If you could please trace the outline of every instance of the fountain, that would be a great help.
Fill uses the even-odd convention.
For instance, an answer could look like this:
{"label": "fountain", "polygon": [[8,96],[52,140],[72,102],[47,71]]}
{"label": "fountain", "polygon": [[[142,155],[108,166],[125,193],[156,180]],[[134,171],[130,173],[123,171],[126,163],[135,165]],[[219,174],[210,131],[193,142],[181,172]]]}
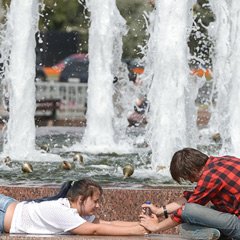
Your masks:
{"label": "fountain", "polygon": [[[122,37],[126,32],[125,20],[121,16],[116,6],[115,1],[109,0],[103,2],[96,0],[87,0],[87,6],[91,14],[91,22],[89,44],[89,58],[90,62],[89,75],[87,125],[86,129],[70,127],[47,127],[35,129],[34,122],[34,68],[35,56],[34,49],[35,45],[33,36],[37,30],[37,25],[39,14],[37,1],[23,0],[20,4],[13,0],[8,13],[6,29],[1,36],[3,40],[1,47],[1,60],[4,64],[5,70],[2,76],[5,80],[3,82],[9,96],[9,121],[7,127],[7,135],[1,135],[1,141],[3,146],[1,158],[8,156],[14,160],[9,164],[1,163],[1,184],[26,184],[31,185],[58,184],[65,180],[83,177],[92,177],[105,186],[118,187],[129,187],[138,189],[163,185],[174,187],[174,183],[169,176],[168,167],[171,156],[175,150],[186,146],[195,147],[200,143],[207,147],[209,143],[209,135],[203,138],[196,126],[196,112],[195,100],[199,86],[198,79],[193,80],[189,73],[187,40],[192,24],[190,12],[193,1],[180,1],[173,3],[166,0],[156,0],[156,9],[152,12],[149,28],[150,37],[145,58],[146,66],[143,78],[145,91],[151,104],[147,132],[139,128],[119,130],[114,122],[114,109],[112,98],[114,93],[113,80],[120,68],[122,49]],[[213,1],[212,8],[216,13],[217,20],[215,30],[211,34],[217,39],[216,50],[216,57],[214,63],[214,73],[218,79],[215,85],[218,92],[219,104],[212,120],[219,119],[219,111],[233,111],[233,117],[228,132],[232,135],[231,143],[236,149],[237,139],[232,129],[237,117],[237,111],[232,109],[237,101],[232,98],[228,101],[224,101],[226,97],[225,90],[230,88],[234,91],[238,72],[233,72],[235,55],[226,48],[222,48],[222,41],[226,45],[229,39],[230,46],[238,50],[237,41],[238,34],[236,26],[237,18],[234,13],[235,2],[229,3],[223,2],[221,6]],[[228,29],[228,35],[223,36],[222,31],[223,23],[229,24],[230,12],[233,13],[232,32]],[[135,169],[131,177],[123,177],[123,169],[126,164],[133,165]],[[29,161],[32,165],[33,170],[28,172],[21,172],[22,161]],[[219,131],[222,136],[228,136],[213,123],[209,123],[209,129],[205,132]],[[221,71],[223,65],[228,66],[230,75],[224,76]],[[49,147],[50,153],[37,147],[47,143]],[[151,144],[143,146],[135,139],[139,138]],[[72,161],[80,152],[82,157],[81,161]],[[223,13],[220,9],[229,9],[229,15],[225,16]],[[221,126],[227,127],[227,120],[222,118]],[[226,85],[225,89],[221,91],[223,80]],[[18,22],[24,22],[25,29]],[[63,168],[62,162],[69,166]],[[205,150],[211,154],[216,152]],[[223,149],[233,149],[227,146]],[[224,81],[231,78],[231,82]],[[25,11],[27,14],[18,14]],[[202,138],[198,141],[199,134]],[[223,53],[218,49],[224,49]]]}
{"label": "fountain", "polygon": [[[137,167],[135,173],[139,175],[135,178],[136,185],[142,183],[143,174],[151,183],[151,178],[145,172],[144,166],[149,160],[149,155],[143,152],[144,160],[136,150],[132,153],[133,148],[115,137],[113,128],[112,83],[115,75],[119,69],[122,47],[121,36],[126,33],[125,21],[120,15],[113,0],[101,6],[98,1],[87,1],[88,7],[92,14],[91,18],[92,22],[89,43],[90,73],[89,80],[88,125],[84,134],[82,129],[59,128],[35,129],[34,125],[35,97],[34,79],[35,45],[34,36],[36,32],[39,15],[38,11],[39,5],[37,1],[25,2],[19,6],[18,2],[12,0],[9,11],[5,30],[2,35],[1,55],[5,70],[2,75],[4,86],[7,91],[4,96],[9,99],[9,119],[6,134],[2,136],[3,148],[1,168],[3,172],[1,182],[5,184],[18,183],[39,184],[47,182],[56,183],[62,182],[62,178],[78,178],[79,174],[99,178],[104,182],[110,182],[114,179],[125,184],[129,180],[123,180],[122,171],[126,159]],[[76,162],[70,171],[64,171],[61,164],[62,161],[72,161],[76,151],[83,152],[83,163]],[[22,173],[21,169],[22,161],[28,161],[34,170]],[[40,146],[47,143],[50,150],[50,154]],[[12,159],[11,164],[5,164],[8,156]],[[29,66],[23,69],[21,63],[26,61],[25,65]],[[96,102],[101,103],[99,108],[95,108]],[[19,23],[24,21],[24,30]],[[24,131],[19,127],[21,121]],[[93,36],[99,36],[97,42]],[[94,81],[100,85],[90,84]],[[24,16],[19,12],[27,12]],[[95,11],[100,8],[104,8],[100,11]],[[79,144],[81,138],[83,143]],[[35,139],[37,148],[35,150]],[[112,28],[112,33],[108,31]],[[106,61],[101,61],[102,57]],[[96,152],[101,153],[96,156]],[[109,37],[108,41],[104,38]]]}

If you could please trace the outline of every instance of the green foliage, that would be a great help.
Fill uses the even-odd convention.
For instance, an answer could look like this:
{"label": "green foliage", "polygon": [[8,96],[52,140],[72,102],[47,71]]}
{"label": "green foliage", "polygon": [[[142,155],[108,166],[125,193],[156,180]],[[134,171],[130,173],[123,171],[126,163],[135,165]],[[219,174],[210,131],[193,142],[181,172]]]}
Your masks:
{"label": "green foliage", "polygon": [[[85,5],[85,0],[42,0],[43,3],[40,11],[41,15],[39,23],[39,29],[42,31],[76,31],[80,32],[80,41],[79,52],[88,52],[88,30],[90,25],[89,14]],[[123,58],[131,58],[142,57],[141,48],[145,46],[148,39],[148,36],[146,32],[146,25],[143,13],[152,11],[152,7],[148,0],[116,0],[117,6],[121,14],[126,21],[129,30],[127,34],[123,39]],[[207,65],[211,65],[211,54],[213,47],[212,40],[209,38],[207,28],[210,22],[214,21],[214,15],[209,7],[208,0],[197,0],[195,5],[193,7],[193,12],[195,24],[190,35],[188,44],[190,49],[190,52],[194,57],[202,59],[207,62]],[[3,7],[10,4],[11,0],[2,0]],[[195,64],[194,59],[191,64]]]}
{"label": "green foliage", "polygon": [[123,39],[123,58],[133,58],[142,57],[141,48],[142,47],[146,45],[146,41],[148,40],[148,36],[146,32],[146,23],[144,17],[144,12],[148,12],[152,10],[152,8],[148,1],[138,0],[117,0],[117,5],[121,14],[125,19],[129,30],[127,34]]}
{"label": "green foliage", "polygon": [[201,65],[201,61],[205,63],[205,67],[208,68],[212,66],[212,56],[214,44],[213,45],[213,40],[208,34],[208,25],[215,20],[215,16],[211,9],[210,8],[208,0],[198,0],[193,6],[193,16],[194,22],[191,33],[190,34],[188,44],[192,57],[190,61],[190,65],[194,67],[198,67]]}
{"label": "green foliage", "polygon": [[86,9],[84,0],[79,1],[77,0],[44,0],[43,8],[41,12],[43,16],[40,18],[39,29],[42,31],[65,31],[69,32],[72,31],[76,31],[80,32],[80,39],[79,52],[88,52],[88,40],[89,18],[89,14]]}
{"label": "green foliage", "polygon": [[67,31],[78,28],[78,26],[84,22],[85,18],[83,15],[84,7],[83,5],[79,4],[78,0],[63,0],[59,1],[55,0],[44,0],[44,7],[42,11],[43,16],[40,20],[40,29],[54,30],[61,31]]}
{"label": "green foliage", "polygon": [[2,0],[2,4],[5,8],[8,4],[9,6],[10,1],[11,0]]}
{"label": "green foliage", "polygon": [[[86,52],[88,47],[88,30],[90,25],[89,18],[89,13],[86,8],[84,0],[63,0],[59,1],[55,0],[44,0],[44,8],[42,11],[42,16],[40,20],[40,30],[45,31],[49,30],[66,31],[79,31],[81,40],[79,51]],[[145,20],[144,19],[144,11],[151,11],[151,5],[147,1],[139,0],[117,0],[117,5],[122,16],[126,19],[127,25],[129,30],[127,36],[124,37],[123,42],[123,58],[141,57],[141,49],[137,46],[144,46],[147,40]]]}

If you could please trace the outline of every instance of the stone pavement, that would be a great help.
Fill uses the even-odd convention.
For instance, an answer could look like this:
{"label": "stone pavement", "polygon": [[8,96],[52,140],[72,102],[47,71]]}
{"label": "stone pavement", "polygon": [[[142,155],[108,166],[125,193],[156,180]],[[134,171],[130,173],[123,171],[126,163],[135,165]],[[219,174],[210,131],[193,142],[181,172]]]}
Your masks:
{"label": "stone pavement", "polygon": [[89,236],[69,235],[28,235],[22,234],[24,235],[18,234],[4,234],[0,236],[0,239],[3,240],[52,240],[182,240],[184,239],[177,235],[163,234],[151,234],[144,236]]}

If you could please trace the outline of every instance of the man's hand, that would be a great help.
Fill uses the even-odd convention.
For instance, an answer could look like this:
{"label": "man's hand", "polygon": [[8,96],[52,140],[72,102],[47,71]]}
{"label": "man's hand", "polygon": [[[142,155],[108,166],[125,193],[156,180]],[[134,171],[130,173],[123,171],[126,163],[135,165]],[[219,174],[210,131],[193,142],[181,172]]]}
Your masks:
{"label": "man's hand", "polygon": [[151,232],[155,232],[158,231],[159,227],[159,224],[157,216],[154,214],[153,214],[150,216],[148,216],[143,214],[141,215],[140,216],[140,225],[146,228],[147,230]]}
{"label": "man's hand", "polygon": [[160,213],[161,209],[156,206],[152,204],[144,204],[143,203],[142,208],[146,208],[146,207],[150,208],[152,213],[158,215],[162,214]]}

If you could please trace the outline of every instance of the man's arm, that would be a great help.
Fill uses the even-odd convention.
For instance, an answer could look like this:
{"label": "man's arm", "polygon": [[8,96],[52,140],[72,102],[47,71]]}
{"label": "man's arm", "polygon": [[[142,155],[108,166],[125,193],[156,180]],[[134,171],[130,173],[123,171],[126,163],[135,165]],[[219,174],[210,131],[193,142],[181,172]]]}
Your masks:
{"label": "man's arm", "polygon": [[157,232],[169,229],[178,225],[180,223],[178,223],[174,221],[170,217],[160,222],[158,222],[158,219],[156,215],[152,215],[151,217],[143,214],[144,215],[140,215],[141,220],[140,224],[144,227],[151,232]]}
{"label": "man's arm", "polygon": [[[171,213],[175,211],[180,208],[183,204],[187,202],[186,198],[182,197],[180,197],[173,202],[166,205],[166,209],[168,213]],[[155,215],[160,216],[164,214],[164,210],[162,206],[160,207],[158,207],[152,204],[148,205],[150,204],[143,204],[142,207],[149,207],[151,209],[152,213],[157,214]]]}

